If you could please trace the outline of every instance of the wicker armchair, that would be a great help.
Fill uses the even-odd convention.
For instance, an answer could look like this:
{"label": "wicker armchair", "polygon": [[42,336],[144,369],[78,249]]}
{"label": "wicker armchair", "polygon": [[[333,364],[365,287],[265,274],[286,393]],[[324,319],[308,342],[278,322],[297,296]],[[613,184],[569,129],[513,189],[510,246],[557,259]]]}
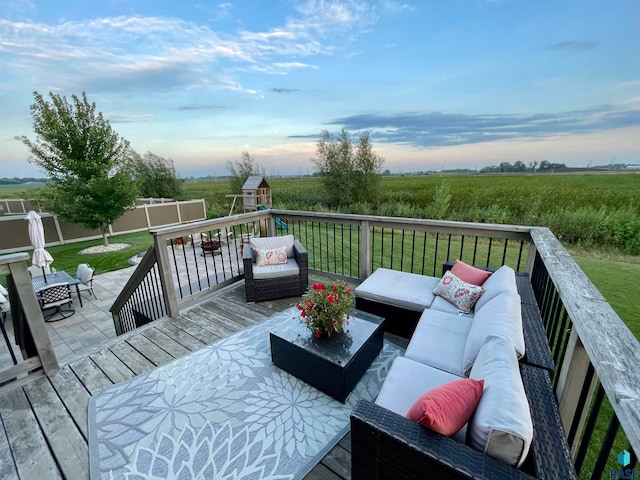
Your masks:
{"label": "wicker armchair", "polygon": [[[269,276],[266,278],[258,272],[258,278],[254,275],[256,264],[252,248],[243,248],[243,261],[245,281],[246,297],[246,302],[256,302],[290,297],[301,296],[306,291],[308,284],[308,252],[298,240],[293,240],[293,253],[290,257],[290,261],[296,261],[299,271],[297,275],[280,276]],[[281,237],[267,237],[273,239]],[[265,240],[263,238],[254,240]]]}
{"label": "wicker armchair", "polygon": [[452,439],[439,434],[371,402],[363,401],[358,403],[351,416],[352,479],[407,479],[424,478],[427,474],[433,478],[496,479],[554,479],[558,478],[571,479],[577,478],[562,425],[549,375],[546,370],[521,364],[521,373],[531,412],[534,430],[534,436],[529,456],[522,470],[518,470]]}

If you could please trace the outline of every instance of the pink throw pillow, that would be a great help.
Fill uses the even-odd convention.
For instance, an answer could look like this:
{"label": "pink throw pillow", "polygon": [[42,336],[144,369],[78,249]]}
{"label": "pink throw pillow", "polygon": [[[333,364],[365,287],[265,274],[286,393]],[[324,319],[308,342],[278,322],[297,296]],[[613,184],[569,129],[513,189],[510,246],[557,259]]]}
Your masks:
{"label": "pink throw pillow", "polygon": [[456,260],[454,265],[450,271],[463,281],[474,285],[481,286],[489,277],[493,273],[469,265],[459,260]]}
{"label": "pink throw pillow", "polygon": [[277,265],[282,264],[286,264],[287,262],[286,246],[281,246],[283,247],[272,249],[256,249],[256,262],[257,266]]}
{"label": "pink throw pillow", "polygon": [[484,380],[477,380],[469,378],[464,378],[446,383],[425,393],[415,402],[406,415],[407,418],[446,436],[452,436],[467,423],[480,401],[483,392]]}

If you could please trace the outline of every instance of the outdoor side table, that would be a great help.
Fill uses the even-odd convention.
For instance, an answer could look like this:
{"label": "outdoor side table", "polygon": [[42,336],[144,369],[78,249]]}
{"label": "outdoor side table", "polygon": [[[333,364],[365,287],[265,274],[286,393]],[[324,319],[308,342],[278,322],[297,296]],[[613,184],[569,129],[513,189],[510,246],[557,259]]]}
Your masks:
{"label": "outdoor side table", "polygon": [[307,328],[297,320],[298,313],[294,306],[291,310],[293,319],[284,322],[270,331],[270,340],[272,360],[275,365],[328,395],[343,403],[382,349],[384,335],[384,318],[379,316],[356,310],[350,311],[350,320],[343,333],[329,338],[315,338]]}

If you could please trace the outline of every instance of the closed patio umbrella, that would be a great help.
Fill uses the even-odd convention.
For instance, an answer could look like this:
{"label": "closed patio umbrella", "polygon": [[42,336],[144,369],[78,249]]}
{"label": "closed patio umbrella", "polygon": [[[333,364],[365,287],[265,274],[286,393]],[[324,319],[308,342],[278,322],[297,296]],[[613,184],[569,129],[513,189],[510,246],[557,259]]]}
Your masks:
{"label": "closed patio umbrella", "polygon": [[31,209],[25,218],[29,223],[28,230],[31,243],[34,249],[32,261],[32,265],[42,268],[44,278],[46,284],[46,275],[45,268],[53,262],[53,258],[45,248],[45,237],[43,224],[40,215]]}

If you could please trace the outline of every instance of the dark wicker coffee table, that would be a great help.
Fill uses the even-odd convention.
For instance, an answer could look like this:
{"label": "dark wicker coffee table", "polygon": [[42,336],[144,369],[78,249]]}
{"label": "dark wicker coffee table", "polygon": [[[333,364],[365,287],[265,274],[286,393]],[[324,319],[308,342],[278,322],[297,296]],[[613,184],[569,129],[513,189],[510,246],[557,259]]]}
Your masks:
{"label": "dark wicker coffee table", "polygon": [[[357,310],[352,310],[349,324],[343,333],[330,338],[315,338],[304,325],[293,319],[274,328],[270,333],[272,360],[275,365],[343,403],[382,349],[384,329],[384,318]],[[295,307],[291,309],[292,317],[298,315]]]}

